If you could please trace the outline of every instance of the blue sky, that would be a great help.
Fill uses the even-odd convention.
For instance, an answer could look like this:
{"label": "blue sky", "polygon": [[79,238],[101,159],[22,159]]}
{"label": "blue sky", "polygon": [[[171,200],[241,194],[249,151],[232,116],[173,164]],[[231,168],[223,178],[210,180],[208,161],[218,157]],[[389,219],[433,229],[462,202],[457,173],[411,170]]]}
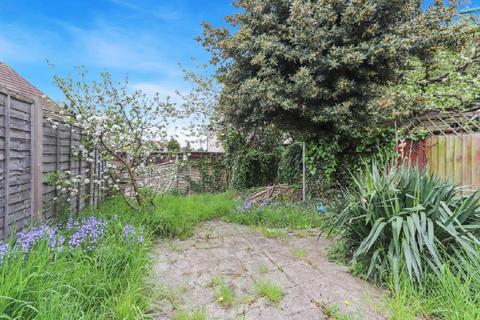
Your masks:
{"label": "blue sky", "polygon": [[[74,66],[85,65],[93,76],[106,69],[119,79],[127,75],[133,88],[143,89],[147,92],[159,92],[164,95],[174,95],[175,89],[184,90],[187,86],[183,81],[178,62],[188,67],[194,66],[190,58],[195,57],[203,63],[208,61],[208,54],[192,39],[202,33],[201,22],[208,21],[217,26],[223,24],[223,17],[235,11],[230,4],[232,0],[169,0],[0,0],[0,60],[7,63],[48,95],[55,99],[62,98],[52,82],[52,74],[75,74]],[[472,0],[469,6],[480,6],[480,0]],[[46,63],[47,59],[56,66],[53,70]]]}
{"label": "blue sky", "polygon": [[[193,67],[192,57],[203,63],[208,61],[208,54],[192,39],[202,33],[201,21],[209,21],[216,25],[223,24],[223,16],[232,13],[234,9],[230,5],[230,0],[215,0],[211,1],[183,0],[168,1],[163,0],[0,0],[0,61],[7,63],[41,90],[54,99],[60,99],[61,95],[52,82],[52,74],[75,74],[74,66],[85,65],[90,74],[94,75],[106,70],[112,73],[118,80],[128,75],[131,86],[149,92],[159,92],[164,95],[174,95],[175,90],[186,88],[178,62],[188,67]],[[53,70],[47,65],[47,60],[56,66]]]}

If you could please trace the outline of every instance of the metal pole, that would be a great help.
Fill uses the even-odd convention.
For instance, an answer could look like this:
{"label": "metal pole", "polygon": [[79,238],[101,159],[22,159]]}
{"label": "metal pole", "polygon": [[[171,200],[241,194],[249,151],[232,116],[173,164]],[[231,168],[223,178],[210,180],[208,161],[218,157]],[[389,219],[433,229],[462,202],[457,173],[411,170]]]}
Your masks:
{"label": "metal pole", "polygon": [[306,155],[305,157],[306,151],[306,144],[304,141],[302,144],[302,175],[303,180],[302,197],[303,201],[307,200],[306,199],[306,165],[305,161]]}

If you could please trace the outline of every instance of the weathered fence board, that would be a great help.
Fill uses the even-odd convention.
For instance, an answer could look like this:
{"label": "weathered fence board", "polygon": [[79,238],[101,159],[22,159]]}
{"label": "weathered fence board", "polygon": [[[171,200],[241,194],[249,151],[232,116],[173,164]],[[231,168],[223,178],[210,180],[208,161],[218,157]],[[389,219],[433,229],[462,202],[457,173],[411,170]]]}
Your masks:
{"label": "weathered fence board", "polygon": [[[404,157],[408,159],[410,163],[416,163],[422,166],[428,165],[430,172],[459,185],[465,186],[467,190],[480,190],[480,133],[436,136],[431,136],[422,141],[411,143],[413,142],[406,143],[406,150],[403,150]],[[418,161],[424,157],[425,161]]]}

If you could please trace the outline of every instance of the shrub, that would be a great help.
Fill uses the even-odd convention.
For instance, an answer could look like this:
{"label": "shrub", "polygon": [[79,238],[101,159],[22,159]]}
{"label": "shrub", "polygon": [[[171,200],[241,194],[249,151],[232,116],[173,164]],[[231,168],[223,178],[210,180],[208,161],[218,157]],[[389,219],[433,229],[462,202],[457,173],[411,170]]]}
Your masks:
{"label": "shrub", "polygon": [[480,242],[478,238],[480,223],[480,199],[477,193],[463,196],[460,188],[420,169],[403,165],[398,166],[389,164],[380,167],[377,161],[373,161],[371,165],[366,165],[354,179],[354,185],[346,194],[343,204],[338,214],[332,217],[333,223],[330,230],[341,229],[341,234],[353,252],[353,259],[367,278],[378,280],[386,280],[386,276],[393,275],[395,287],[398,288],[399,276],[402,272],[406,272],[411,280],[420,281],[425,272],[440,274],[442,266],[453,254],[460,266],[463,255],[476,260],[476,247]]}

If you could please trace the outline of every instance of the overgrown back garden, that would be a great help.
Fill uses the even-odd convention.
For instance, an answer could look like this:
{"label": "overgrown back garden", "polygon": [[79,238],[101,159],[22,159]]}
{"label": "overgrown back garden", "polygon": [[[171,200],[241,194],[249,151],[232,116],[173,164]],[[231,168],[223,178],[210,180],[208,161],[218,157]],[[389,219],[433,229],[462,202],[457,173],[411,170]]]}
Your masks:
{"label": "overgrown back garden", "polygon": [[[128,82],[117,83],[107,72],[92,82],[85,68],[75,77],[55,77],[55,82],[65,96],[65,102],[49,102],[55,116],[49,119],[49,126],[69,126],[81,136],[81,144],[71,147],[71,155],[89,163],[102,162],[103,171],[92,177],[60,170],[43,179],[56,190],[55,206],[62,212],[53,219],[39,220],[0,243],[0,317],[6,319],[164,319],[187,320],[228,319],[436,319],[455,320],[480,319],[480,193],[473,186],[480,176],[480,31],[475,14],[463,14],[455,3],[436,1],[430,5],[408,0],[311,1],[289,0],[234,1],[237,14],[225,17],[226,26],[216,28],[206,21],[198,41],[212,57],[206,70],[184,71],[193,88],[178,104],[128,88]],[[473,185],[457,185],[453,177],[438,174],[427,150],[422,163],[412,145],[439,134],[470,142],[450,147],[462,152],[462,173]],[[225,152],[213,157],[191,157],[194,147],[181,145],[169,136],[168,125],[173,121],[196,118],[188,134],[200,140],[215,132]],[[459,115],[469,111],[468,125],[456,120],[440,131],[407,125],[411,119],[427,115]],[[87,197],[86,185],[94,185],[105,194],[103,202],[74,211],[75,198]],[[167,163],[175,167],[177,185],[165,182]],[[191,172],[183,189],[178,186],[179,172]],[[455,173],[454,158],[444,157]],[[359,296],[363,288],[373,296]],[[219,259],[202,269],[202,263]],[[198,168],[198,177],[192,174],[192,168]]]}

